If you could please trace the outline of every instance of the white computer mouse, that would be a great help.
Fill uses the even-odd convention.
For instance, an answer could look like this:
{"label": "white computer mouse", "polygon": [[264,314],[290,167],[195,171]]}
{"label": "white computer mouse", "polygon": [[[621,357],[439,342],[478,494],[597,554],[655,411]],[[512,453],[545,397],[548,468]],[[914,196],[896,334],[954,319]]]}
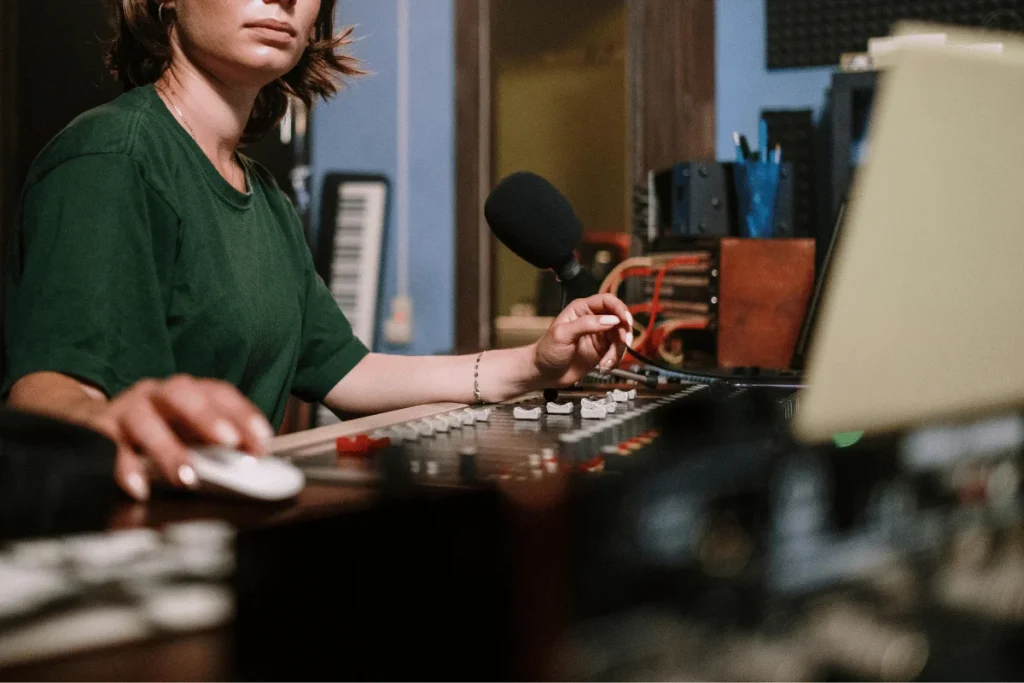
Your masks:
{"label": "white computer mouse", "polygon": [[239,495],[244,497],[268,501],[279,501],[294,497],[305,487],[305,476],[299,468],[280,458],[272,456],[257,458],[243,452],[221,447],[197,447],[192,450],[191,463],[199,482],[199,491],[206,491]]}

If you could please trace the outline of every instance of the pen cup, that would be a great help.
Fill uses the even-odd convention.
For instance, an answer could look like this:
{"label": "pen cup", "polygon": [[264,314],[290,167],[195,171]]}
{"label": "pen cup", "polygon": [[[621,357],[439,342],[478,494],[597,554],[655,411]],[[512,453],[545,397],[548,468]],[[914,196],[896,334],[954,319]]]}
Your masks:
{"label": "pen cup", "polygon": [[740,233],[747,237],[756,238],[770,238],[774,236],[775,215],[778,202],[780,174],[781,165],[779,163],[748,160],[734,165],[737,205],[737,217],[739,222]]}

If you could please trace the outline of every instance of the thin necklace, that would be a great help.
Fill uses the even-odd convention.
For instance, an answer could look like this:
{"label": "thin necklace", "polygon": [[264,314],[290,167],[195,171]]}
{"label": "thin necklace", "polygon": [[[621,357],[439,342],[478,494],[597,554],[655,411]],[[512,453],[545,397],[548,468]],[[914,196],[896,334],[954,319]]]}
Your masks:
{"label": "thin necklace", "polygon": [[191,135],[195,140],[196,136],[192,128],[184,115],[178,106],[174,102],[170,102],[172,106],[177,113],[188,130]]}
{"label": "thin necklace", "polygon": [[181,110],[172,99],[169,92],[166,88],[160,88],[166,100],[176,112],[189,133],[198,144],[197,136]]}
{"label": "thin necklace", "polygon": [[[198,144],[198,139],[195,133],[184,114],[174,101],[171,99],[170,94],[165,88],[160,88],[166,100],[176,112],[189,133],[195,142]],[[244,169],[243,172],[243,184],[247,185],[244,175]]]}

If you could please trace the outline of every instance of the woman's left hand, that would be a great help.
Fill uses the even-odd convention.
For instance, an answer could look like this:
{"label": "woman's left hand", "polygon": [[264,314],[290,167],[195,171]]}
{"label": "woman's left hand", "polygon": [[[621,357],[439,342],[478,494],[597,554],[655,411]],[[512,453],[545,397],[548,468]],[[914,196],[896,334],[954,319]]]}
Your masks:
{"label": "woman's left hand", "polygon": [[560,313],[542,338],[535,346],[535,361],[537,369],[542,377],[561,386],[569,386],[579,381],[597,366],[606,372],[616,367],[632,340],[632,318],[625,304],[612,294],[598,294],[585,299],[574,300]]}

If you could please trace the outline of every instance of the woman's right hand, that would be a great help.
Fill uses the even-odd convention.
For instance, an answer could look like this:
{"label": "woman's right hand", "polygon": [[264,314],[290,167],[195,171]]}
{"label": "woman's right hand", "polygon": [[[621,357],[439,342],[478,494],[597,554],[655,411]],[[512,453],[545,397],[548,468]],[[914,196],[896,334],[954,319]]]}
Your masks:
{"label": "woman's right hand", "polygon": [[173,485],[194,488],[199,484],[191,466],[188,447],[198,445],[221,445],[246,451],[255,455],[265,455],[267,442],[273,437],[273,430],[262,412],[232,385],[223,381],[179,375],[163,380],[143,380],[108,401],[95,404],[84,421],[86,425],[110,437],[117,444],[116,477],[119,485],[136,500],[148,500],[150,486],[145,460],[149,460],[162,478]]}

